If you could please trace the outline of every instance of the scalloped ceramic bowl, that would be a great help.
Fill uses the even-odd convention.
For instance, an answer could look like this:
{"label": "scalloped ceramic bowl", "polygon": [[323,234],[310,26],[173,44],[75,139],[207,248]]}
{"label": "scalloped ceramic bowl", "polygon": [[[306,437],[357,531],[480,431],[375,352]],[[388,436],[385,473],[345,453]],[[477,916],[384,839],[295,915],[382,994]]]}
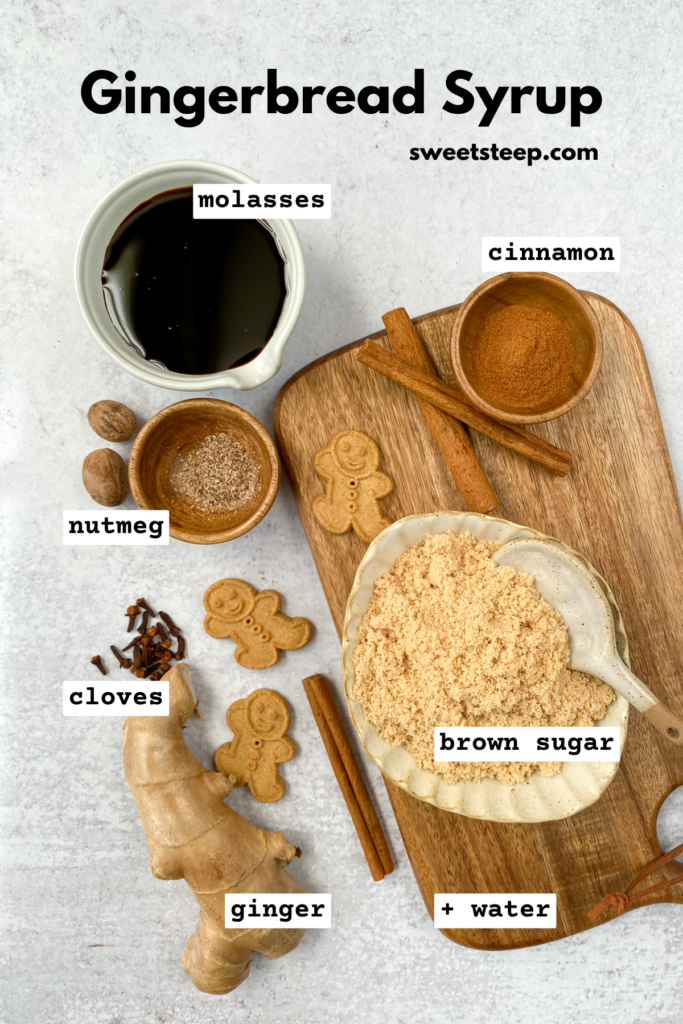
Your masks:
{"label": "scalloped ceramic bowl", "polygon": [[[516,539],[531,537],[548,541],[580,558],[597,579],[609,602],[614,617],[618,652],[628,665],[628,644],[621,615],[608,584],[583,557],[560,542],[536,531],[504,520],[475,513],[444,512],[406,517],[389,526],[371,544],[359,566],[348,601],[343,631],[342,662],[345,693],[353,722],[367,753],[387,778],[418,799],[426,801],[443,810],[485,820],[505,822],[538,822],[565,818],[591,805],[601,796],[617,772],[619,762],[565,763],[558,775],[546,779],[537,770],[520,783],[509,786],[496,779],[485,779],[479,782],[467,781],[447,786],[438,775],[420,769],[409,751],[403,745],[392,749],[365,719],[361,705],[353,696],[354,674],[352,656],[358,641],[358,628],[372,596],[376,578],[392,567],[399,556],[429,535],[449,531],[470,533],[478,539],[503,544]],[[621,727],[621,750],[626,740],[629,705],[625,698],[617,694],[604,717],[596,725]]]}

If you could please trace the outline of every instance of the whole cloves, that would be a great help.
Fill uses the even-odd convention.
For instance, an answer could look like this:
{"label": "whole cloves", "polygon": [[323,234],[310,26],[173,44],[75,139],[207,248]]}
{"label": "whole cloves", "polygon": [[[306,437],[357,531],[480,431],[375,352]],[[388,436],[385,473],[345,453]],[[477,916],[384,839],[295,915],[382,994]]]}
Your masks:
{"label": "whole cloves", "polygon": [[163,621],[166,625],[172,637],[178,637],[181,631],[174,623],[170,615],[166,612],[160,611],[159,616]]}
{"label": "whole cloves", "polygon": [[[128,618],[128,632],[132,631],[138,616],[142,614],[141,624],[137,628],[137,635],[123,648],[123,652],[133,651],[132,659],[125,657],[115,645],[111,645],[111,650],[122,668],[127,669],[138,679],[149,678],[156,681],[162,678],[169,670],[173,661],[183,657],[185,653],[185,641],[179,628],[168,613],[160,611],[158,615],[161,620],[155,624],[149,622],[157,616],[144,598],[139,598],[135,604],[128,607],[126,611]],[[98,655],[92,661],[103,675],[108,674]],[[172,637],[177,639],[177,652],[172,652]]]}
{"label": "whole cloves", "polygon": [[110,648],[120,665],[120,667],[125,669],[130,668],[132,663],[130,659],[124,658],[116,646],[112,645],[111,644]]}
{"label": "whole cloves", "polygon": [[103,676],[107,676],[107,672],[102,662],[100,654],[91,658],[91,664],[95,665]]}

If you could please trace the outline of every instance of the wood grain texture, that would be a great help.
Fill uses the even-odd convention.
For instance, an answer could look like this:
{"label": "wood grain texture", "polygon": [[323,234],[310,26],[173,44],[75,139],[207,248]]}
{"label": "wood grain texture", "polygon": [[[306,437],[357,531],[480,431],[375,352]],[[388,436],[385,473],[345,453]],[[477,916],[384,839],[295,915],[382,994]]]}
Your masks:
{"label": "wood grain texture", "polygon": [[522,427],[503,423],[493,419],[474,407],[455,387],[432,375],[426,375],[413,365],[404,361],[378,342],[367,339],[357,352],[358,360],[416,395],[418,402],[432,403],[452,417],[456,417],[480,433],[541,465],[546,469],[561,476],[566,475],[571,467],[571,455]]}
{"label": "wood grain texture", "polygon": [[[683,713],[683,609],[683,521],[659,413],[640,340],[627,318],[607,299],[584,292],[600,321],[604,342],[603,368],[590,394],[565,417],[530,429],[574,454],[571,474],[560,479],[480,434],[472,433],[475,447],[501,503],[497,514],[559,538],[585,555],[611,585],[625,621],[633,671],[678,714]],[[655,832],[660,803],[683,781],[683,752],[664,739],[637,712],[632,712],[621,768],[605,794],[591,807],[568,819],[535,825],[481,822],[434,808],[388,783],[388,791],[415,875],[430,915],[436,892],[557,892],[559,924],[554,931],[444,929],[447,938],[479,949],[507,949],[551,941],[601,924],[609,915],[590,923],[586,913],[609,892],[621,890],[639,870],[662,853]],[[354,353],[359,341],[310,365],[290,380],[280,392],[275,412],[276,437],[337,630],[341,631],[346,602],[358,564],[366,547],[354,533],[336,537],[325,530],[312,514],[312,499],[325,488],[314,467],[314,454],[342,429],[357,428],[369,434],[381,446],[382,468],[395,482],[395,491],[382,503],[389,518],[463,507],[456,488],[414,396],[356,361]],[[414,320],[440,375],[452,383],[449,344],[456,306]],[[683,902],[682,884],[644,902]],[[680,865],[666,864],[659,877],[683,877]]]}

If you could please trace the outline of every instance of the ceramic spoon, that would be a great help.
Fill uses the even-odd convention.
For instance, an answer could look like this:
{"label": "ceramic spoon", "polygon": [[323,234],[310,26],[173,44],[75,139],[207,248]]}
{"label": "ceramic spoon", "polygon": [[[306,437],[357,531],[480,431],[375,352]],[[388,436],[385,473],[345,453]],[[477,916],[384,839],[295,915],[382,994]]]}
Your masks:
{"label": "ceramic spoon", "polygon": [[578,559],[547,542],[534,539],[521,539],[503,545],[493,557],[496,562],[532,576],[536,588],[550,605],[561,613],[568,631],[570,651],[570,668],[592,674],[607,683],[647,718],[656,729],[676,745],[683,746],[683,722],[667,707],[629,670],[617,652],[613,617],[609,604],[596,578]]}

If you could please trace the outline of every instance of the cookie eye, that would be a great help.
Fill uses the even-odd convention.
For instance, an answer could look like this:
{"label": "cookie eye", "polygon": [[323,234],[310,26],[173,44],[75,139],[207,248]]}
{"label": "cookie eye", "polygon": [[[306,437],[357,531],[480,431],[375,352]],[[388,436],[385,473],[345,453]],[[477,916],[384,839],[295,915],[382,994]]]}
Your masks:
{"label": "cookie eye", "polygon": [[359,448],[357,452],[358,456],[362,458],[366,456],[366,450],[363,446],[362,448]]}
{"label": "cookie eye", "polygon": [[351,446],[350,446],[349,442],[343,442],[341,446],[341,450],[347,454],[350,450]]}

